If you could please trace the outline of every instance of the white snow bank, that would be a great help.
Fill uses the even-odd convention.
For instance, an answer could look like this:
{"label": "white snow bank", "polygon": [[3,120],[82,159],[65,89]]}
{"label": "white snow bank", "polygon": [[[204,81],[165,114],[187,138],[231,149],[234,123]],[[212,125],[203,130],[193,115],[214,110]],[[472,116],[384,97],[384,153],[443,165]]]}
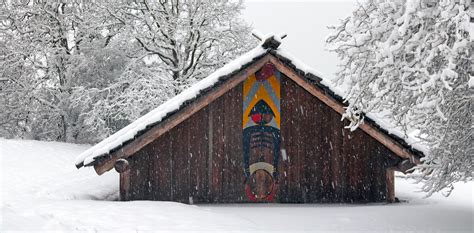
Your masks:
{"label": "white snow bank", "polygon": [[447,198],[437,195],[429,199],[422,199],[423,193],[415,193],[416,187],[410,180],[396,177],[396,192],[398,197],[406,202],[388,205],[384,203],[363,205],[339,204],[251,204],[217,205],[186,205],[177,203],[150,201],[135,201],[127,202],[109,201],[117,198],[119,180],[116,172],[110,172],[102,176],[97,176],[92,169],[77,170],[72,163],[76,155],[86,150],[89,146],[50,142],[26,141],[0,139],[0,160],[1,164],[0,181],[0,232],[140,232],[144,231],[159,232],[388,232],[473,232],[473,182],[455,184],[455,188],[451,196]]}
{"label": "white snow bank", "polygon": [[0,138],[0,155],[3,179],[1,185],[4,186],[1,190],[0,197],[5,200],[11,199],[18,200],[30,200],[33,198],[43,198],[63,200],[80,199],[91,199],[118,198],[118,183],[119,178],[117,173],[109,173],[104,176],[98,177],[94,170],[88,169],[77,170],[72,163],[73,158],[91,146],[89,145],[83,145],[69,144],[57,142],[49,142],[18,140],[8,140]]}

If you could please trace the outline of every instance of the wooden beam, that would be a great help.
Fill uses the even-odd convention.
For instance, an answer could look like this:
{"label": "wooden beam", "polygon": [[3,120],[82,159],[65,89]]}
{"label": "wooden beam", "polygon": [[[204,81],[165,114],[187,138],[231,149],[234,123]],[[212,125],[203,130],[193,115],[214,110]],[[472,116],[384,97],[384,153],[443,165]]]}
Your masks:
{"label": "wooden beam", "polygon": [[[277,68],[277,69],[317,98],[337,112],[342,115],[345,112],[344,105],[330,96],[326,94],[323,90],[308,82],[291,68],[284,64],[276,57],[272,56],[270,60]],[[419,159],[407,150],[401,145],[385,134],[372,125],[367,123],[363,123],[358,127],[375,139],[395,153],[397,155],[403,158],[412,160],[417,164],[420,163]]]}
{"label": "wooden beam", "polygon": [[151,142],[166,132],[173,128],[210,103],[245,80],[249,76],[259,70],[265,63],[269,62],[272,55],[267,54],[248,67],[242,70],[229,79],[223,84],[219,88],[215,88],[204,95],[195,100],[189,105],[180,110],[172,116],[148,130],[142,135],[127,144],[120,149],[110,154],[110,159],[97,162],[94,166],[96,172],[100,175],[108,171],[113,168],[116,160],[122,158],[126,158],[132,155]]}
{"label": "wooden beam", "polygon": [[291,68],[284,64],[276,57],[272,56],[270,60],[276,67],[279,71],[283,73],[292,80],[307,91],[319,99],[324,103],[333,109],[337,112],[342,114],[345,111],[342,104],[335,100],[331,97],[327,95],[320,89],[308,82]]}
{"label": "wooden beam", "polygon": [[387,169],[386,170],[386,176],[387,198],[387,202],[392,203],[396,201],[395,194],[395,186],[394,173],[394,169],[389,168]]}
{"label": "wooden beam", "polygon": [[414,155],[397,142],[370,124],[364,123],[359,126],[364,132],[365,132],[370,135],[382,144],[388,148],[397,155],[403,158],[408,159],[412,161],[416,164],[420,164],[420,161],[418,157]]}
{"label": "wooden beam", "polygon": [[119,159],[117,160],[116,161],[114,167],[115,169],[118,173],[122,173],[129,170],[129,162],[125,159]]}

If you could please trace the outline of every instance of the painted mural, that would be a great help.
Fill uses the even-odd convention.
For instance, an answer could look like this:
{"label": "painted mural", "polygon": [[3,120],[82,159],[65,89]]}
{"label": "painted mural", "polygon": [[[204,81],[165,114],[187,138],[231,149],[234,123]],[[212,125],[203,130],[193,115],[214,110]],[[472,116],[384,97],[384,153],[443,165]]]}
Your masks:
{"label": "painted mural", "polygon": [[273,201],[278,187],[279,173],[278,169],[280,154],[280,145],[281,141],[280,132],[280,123],[281,119],[280,108],[280,74],[273,64],[267,63],[259,71],[245,79],[243,90],[243,159],[245,183],[245,190],[249,199],[253,201]]}

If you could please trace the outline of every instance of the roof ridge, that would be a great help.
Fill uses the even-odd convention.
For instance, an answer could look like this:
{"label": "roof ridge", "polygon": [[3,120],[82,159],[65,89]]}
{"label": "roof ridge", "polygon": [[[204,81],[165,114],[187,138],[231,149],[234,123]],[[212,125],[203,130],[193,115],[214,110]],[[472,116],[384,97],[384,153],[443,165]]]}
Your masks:
{"label": "roof ridge", "polygon": [[[271,34],[263,38],[261,43],[253,49],[228,63],[208,76],[162,104],[115,133],[93,146],[79,155],[76,160],[76,167],[88,166],[94,163],[98,159],[108,155],[142,134],[152,127],[158,124],[186,106],[193,100],[204,94],[221,83],[252,64],[263,57],[269,54],[286,64],[290,68],[314,85],[317,86],[334,99],[339,102],[343,103],[343,92],[324,79],[322,74],[296,59],[292,55],[287,53],[279,47],[281,44],[281,37]],[[386,128],[382,125],[386,125],[382,120],[367,117],[367,122],[394,139],[407,149],[409,149],[417,155],[423,154],[425,150],[414,147],[413,143],[397,134],[398,132],[390,127]]]}

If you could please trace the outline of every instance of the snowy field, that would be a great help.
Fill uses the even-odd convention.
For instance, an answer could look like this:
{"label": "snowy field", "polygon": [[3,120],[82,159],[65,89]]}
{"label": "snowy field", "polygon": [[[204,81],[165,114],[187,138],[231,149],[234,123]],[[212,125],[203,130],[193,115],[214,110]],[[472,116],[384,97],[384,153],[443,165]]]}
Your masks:
{"label": "snowy field", "polygon": [[416,185],[409,180],[396,178],[396,193],[399,198],[407,201],[396,204],[373,204],[367,205],[337,204],[331,205],[325,204],[285,205],[281,204],[231,205],[189,205],[167,202],[136,201],[128,202],[113,201],[118,198],[118,176],[114,171],[98,177],[91,168],[77,170],[74,165],[75,157],[90,146],[51,142],[26,141],[0,139],[0,159],[1,165],[0,184],[1,192],[0,201],[1,205],[0,232],[84,232],[145,232],[149,231],[168,232],[182,231],[191,232],[372,232],[473,232],[473,182],[456,184],[456,189],[449,198],[444,198],[440,194],[428,199],[422,199],[423,194],[416,192]]}

